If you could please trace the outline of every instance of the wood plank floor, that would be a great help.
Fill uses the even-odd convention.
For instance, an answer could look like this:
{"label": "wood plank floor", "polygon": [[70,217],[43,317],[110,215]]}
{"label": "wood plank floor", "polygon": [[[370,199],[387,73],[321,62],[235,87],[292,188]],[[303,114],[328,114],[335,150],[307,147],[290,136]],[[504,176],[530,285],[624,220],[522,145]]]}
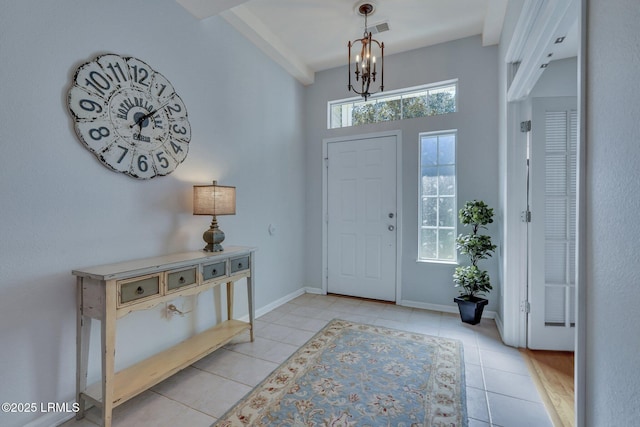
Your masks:
{"label": "wood plank floor", "polygon": [[574,352],[543,351],[539,350],[519,349],[527,364],[538,389],[555,427],[574,427],[575,423],[574,394]]}

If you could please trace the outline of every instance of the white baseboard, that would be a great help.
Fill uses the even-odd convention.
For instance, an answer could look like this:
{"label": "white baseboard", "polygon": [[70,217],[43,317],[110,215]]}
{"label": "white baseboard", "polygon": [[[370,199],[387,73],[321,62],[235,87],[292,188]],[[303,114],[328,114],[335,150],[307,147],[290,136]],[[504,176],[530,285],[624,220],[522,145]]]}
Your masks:
{"label": "white baseboard", "polygon": [[[292,300],[305,293],[305,288],[301,288],[293,292],[256,310],[255,314],[256,318],[261,316],[288,302]],[[248,314],[246,317],[248,321]]]}
{"label": "white baseboard", "polygon": [[[268,313],[280,306],[306,293],[315,294],[320,294],[322,293],[321,289],[317,288],[307,287],[303,287],[267,305],[256,310],[255,315],[256,318]],[[248,314],[238,319],[239,320],[246,321],[250,320]]]}
{"label": "white baseboard", "polygon": [[496,313],[495,318],[495,322],[502,341],[505,342],[504,340],[503,329],[503,322],[499,314],[500,313]]}
{"label": "white baseboard", "polygon": [[[414,308],[419,308],[434,311],[449,313],[459,313],[458,307],[454,306],[444,305],[427,303],[405,300],[401,300],[396,304],[403,306]],[[482,318],[493,319],[496,317],[496,312],[487,310],[484,310]]]}
{"label": "white baseboard", "polygon": [[[23,427],[54,427],[58,426],[75,417],[75,413],[71,412],[50,412],[28,423]],[[75,403],[75,399],[73,401],[65,403],[67,408],[72,408]]]}

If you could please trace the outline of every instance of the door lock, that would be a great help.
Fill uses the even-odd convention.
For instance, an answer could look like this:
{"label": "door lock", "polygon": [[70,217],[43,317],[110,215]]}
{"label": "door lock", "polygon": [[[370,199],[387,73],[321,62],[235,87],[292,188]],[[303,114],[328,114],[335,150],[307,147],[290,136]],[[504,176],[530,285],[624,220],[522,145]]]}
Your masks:
{"label": "door lock", "polygon": [[389,225],[388,228],[389,231],[394,231],[395,227],[393,225]]}

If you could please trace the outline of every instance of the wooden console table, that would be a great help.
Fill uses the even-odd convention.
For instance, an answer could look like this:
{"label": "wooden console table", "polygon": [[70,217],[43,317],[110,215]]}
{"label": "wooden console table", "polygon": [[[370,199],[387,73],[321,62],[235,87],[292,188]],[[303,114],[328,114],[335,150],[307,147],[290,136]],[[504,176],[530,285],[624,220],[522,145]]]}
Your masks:
{"label": "wooden console table", "polygon": [[[113,408],[169,377],[229,342],[233,337],[248,330],[253,342],[254,306],[254,247],[227,247],[224,251],[215,253],[200,251],[182,253],[74,270],[72,274],[77,276],[77,400],[79,408],[76,418],[83,419],[87,402],[102,409],[102,426],[111,427]],[[227,320],[168,349],[119,372],[114,372],[117,319],[134,311],[148,309],[182,296],[195,295],[225,283],[227,287]],[[102,380],[87,388],[88,353],[92,319],[99,319],[101,323],[101,350]],[[233,294],[234,282],[244,277],[247,283],[249,323],[233,319]]]}

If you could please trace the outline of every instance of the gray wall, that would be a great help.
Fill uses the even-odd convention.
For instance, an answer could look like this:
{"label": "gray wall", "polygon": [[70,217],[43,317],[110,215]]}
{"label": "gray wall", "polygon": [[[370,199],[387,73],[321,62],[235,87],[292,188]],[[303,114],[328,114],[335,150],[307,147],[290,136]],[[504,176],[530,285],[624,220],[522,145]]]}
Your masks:
{"label": "gray wall", "polygon": [[586,160],[587,189],[586,214],[586,310],[583,317],[586,321],[584,387],[586,413],[584,423],[587,427],[609,425],[636,425],[640,419],[638,367],[638,355],[640,351],[640,335],[637,327],[640,323],[640,313],[637,302],[640,297],[640,267],[638,252],[640,237],[640,227],[637,214],[640,210],[640,193],[638,189],[638,166],[640,162],[640,86],[637,82],[640,78],[640,11],[637,0],[617,0],[606,2],[587,0],[588,14],[587,32],[588,36],[586,76]]}
{"label": "gray wall", "polygon": [[[136,1],[71,1],[0,1],[0,193],[2,197],[0,215],[0,402],[69,402],[75,398],[75,282],[70,272],[74,268],[203,248],[202,234],[212,218],[191,215],[192,184],[217,181],[237,187],[237,216],[219,217],[220,226],[227,234],[226,244],[257,246],[257,309],[300,290],[303,284],[305,226],[304,87],[222,20],[214,18],[199,22],[172,0]],[[186,104],[193,131],[188,158],[171,175],[142,182],[106,169],[76,138],[66,104],[66,94],[77,66],[106,51],[139,57],[170,80]],[[178,302],[198,306],[196,311],[182,318],[163,319],[160,307],[119,319],[117,367],[131,363],[213,323],[211,293],[195,300]],[[40,414],[0,414],[0,426],[21,426]],[[243,292],[236,296],[238,315],[243,315]],[[277,234],[268,236],[268,223],[277,225]],[[97,378],[98,364],[94,364],[89,375]],[[91,360],[100,360],[94,344]]]}
{"label": "gray wall", "polygon": [[[458,112],[442,116],[413,119],[338,129],[327,129],[327,101],[354,96],[346,91],[347,71],[344,67],[317,73],[315,83],[307,89],[306,139],[307,211],[306,285],[318,288],[322,286],[321,262],[322,252],[322,139],[398,129],[402,131],[402,196],[403,201],[402,272],[401,295],[403,302],[420,305],[428,304],[454,306],[452,299],[457,293],[451,278],[455,266],[450,264],[417,263],[418,195],[418,136],[419,132],[458,129],[457,165],[458,177],[458,207],[470,199],[484,199],[490,206],[497,207],[498,197],[498,156],[497,47],[482,47],[480,37],[471,37],[426,48],[385,57],[385,90],[392,90],[457,78],[459,95]],[[497,255],[483,264],[489,271],[495,289],[489,296],[488,310],[496,310],[500,297]],[[490,228],[490,234],[497,235],[499,225],[495,222]],[[458,232],[465,231],[460,225]]]}

